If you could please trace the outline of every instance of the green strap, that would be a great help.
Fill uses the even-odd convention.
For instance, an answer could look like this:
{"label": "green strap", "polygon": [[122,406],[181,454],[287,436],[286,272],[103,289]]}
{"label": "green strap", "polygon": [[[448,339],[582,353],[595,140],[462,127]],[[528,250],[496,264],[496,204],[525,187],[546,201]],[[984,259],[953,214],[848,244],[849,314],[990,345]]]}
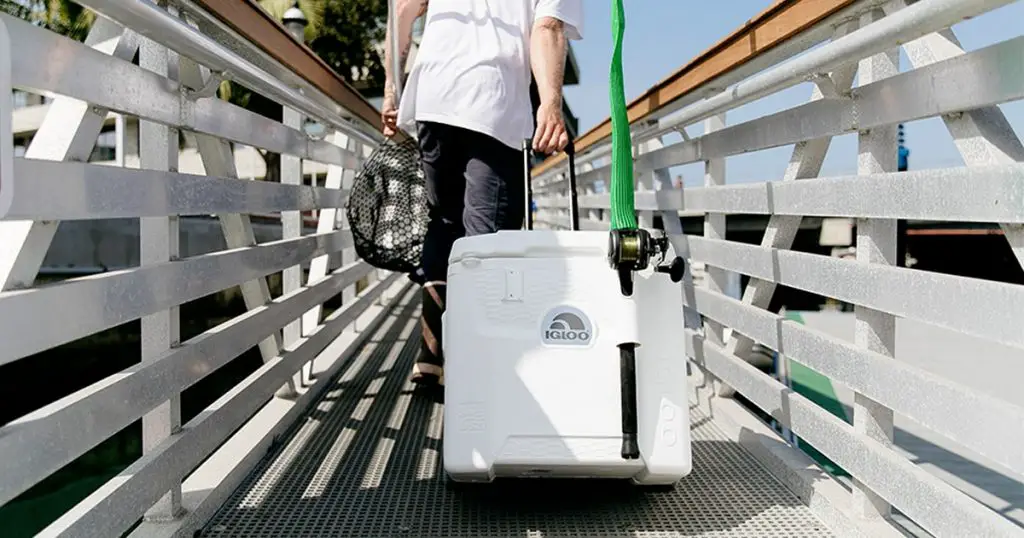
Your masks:
{"label": "green strap", "polygon": [[610,76],[610,100],[612,131],[612,153],[610,193],[611,197],[611,225],[613,230],[624,229],[637,229],[637,224],[635,211],[632,148],[631,137],[624,91],[624,81],[622,61],[622,43],[625,27],[623,0],[613,0],[612,11],[612,24],[614,39],[614,45]]}

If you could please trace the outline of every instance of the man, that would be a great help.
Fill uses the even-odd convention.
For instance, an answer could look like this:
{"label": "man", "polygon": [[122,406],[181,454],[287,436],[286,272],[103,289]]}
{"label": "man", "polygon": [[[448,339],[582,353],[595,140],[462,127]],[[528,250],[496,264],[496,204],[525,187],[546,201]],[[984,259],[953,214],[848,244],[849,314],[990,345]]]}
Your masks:
{"label": "man", "polygon": [[[568,39],[582,39],[582,0],[430,0],[397,0],[399,65],[404,65],[415,19],[426,13],[423,37],[413,66],[398,104],[396,100],[391,46],[386,46],[385,64],[386,80],[382,116],[385,136],[394,136],[399,126],[416,130],[427,187],[430,218],[423,248],[423,301],[421,353],[413,370],[413,381],[426,384],[438,382],[442,377],[441,314],[444,310],[447,264],[453,242],[460,237],[520,228],[524,218],[522,141],[532,137],[533,150],[547,154],[560,151],[569,143],[563,119],[561,91]],[[530,96],[531,71],[541,97],[534,126]],[[389,20],[387,43],[391,40]]]}

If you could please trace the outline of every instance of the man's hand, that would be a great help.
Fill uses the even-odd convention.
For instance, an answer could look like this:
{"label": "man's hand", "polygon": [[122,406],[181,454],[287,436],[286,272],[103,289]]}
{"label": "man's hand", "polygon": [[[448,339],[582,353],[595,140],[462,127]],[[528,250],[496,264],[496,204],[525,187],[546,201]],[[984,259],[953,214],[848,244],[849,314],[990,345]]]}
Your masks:
{"label": "man's hand", "polygon": [[393,136],[397,133],[397,124],[398,108],[394,93],[390,92],[386,92],[382,105],[381,111],[382,129],[384,136],[389,138]]}
{"label": "man's hand", "polygon": [[561,108],[558,104],[549,102],[540,104],[537,111],[537,124],[532,146],[533,150],[543,154],[552,154],[565,148],[569,141],[565,126]]}
{"label": "man's hand", "polygon": [[[398,47],[392,47],[392,27],[394,14],[389,11],[386,25],[385,38],[384,70],[385,74],[385,94],[381,109],[382,127],[383,134],[387,137],[394,136],[397,132],[398,101],[395,96],[396,88],[394,81],[396,77],[401,77],[411,45],[412,28],[416,19],[426,13],[428,6],[428,0],[398,0],[395,6],[397,14]],[[398,53],[398,64],[399,72],[393,73],[394,64],[393,51]]]}
{"label": "man's hand", "polygon": [[564,61],[566,56],[567,44],[562,21],[552,17],[543,17],[534,23],[531,36],[531,66],[537,85],[541,103],[537,110],[536,129],[532,143],[534,151],[546,154],[552,154],[563,149],[569,142],[562,114],[562,105],[561,89],[564,73]]}

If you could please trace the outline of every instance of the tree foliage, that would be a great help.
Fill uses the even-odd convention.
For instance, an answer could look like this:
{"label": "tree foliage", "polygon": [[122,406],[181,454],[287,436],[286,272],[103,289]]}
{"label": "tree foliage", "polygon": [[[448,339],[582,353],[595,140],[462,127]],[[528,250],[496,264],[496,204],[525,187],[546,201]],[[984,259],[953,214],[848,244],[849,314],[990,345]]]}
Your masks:
{"label": "tree foliage", "polygon": [[0,11],[23,19],[32,22],[57,33],[80,41],[84,40],[95,18],[95,13],[73,2],[66,0],[0,0]]}
{"label": "tree foliage", "polygon": [[381,94],[384,84],[384,71],[383,60],[377,48],[384,40],[388,5],[386,0],[327,0],[324,5],[322,30],[310,42],[311,47],[327,64],[367,97]]}

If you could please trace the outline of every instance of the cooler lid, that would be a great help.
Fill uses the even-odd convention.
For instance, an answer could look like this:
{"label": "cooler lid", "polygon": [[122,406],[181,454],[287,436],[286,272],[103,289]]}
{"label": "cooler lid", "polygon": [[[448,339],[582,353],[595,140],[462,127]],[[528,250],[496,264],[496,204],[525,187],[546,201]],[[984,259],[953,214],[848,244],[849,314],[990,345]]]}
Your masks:
{"label": "cooler lid", "polygon": [[467,258],[489,259],[498,258],[515,258],[588,257],[607,258],[609,232],[595,231],[515,230],[494,233],[461,238],[455,242],[448,263],[453,264]]}

